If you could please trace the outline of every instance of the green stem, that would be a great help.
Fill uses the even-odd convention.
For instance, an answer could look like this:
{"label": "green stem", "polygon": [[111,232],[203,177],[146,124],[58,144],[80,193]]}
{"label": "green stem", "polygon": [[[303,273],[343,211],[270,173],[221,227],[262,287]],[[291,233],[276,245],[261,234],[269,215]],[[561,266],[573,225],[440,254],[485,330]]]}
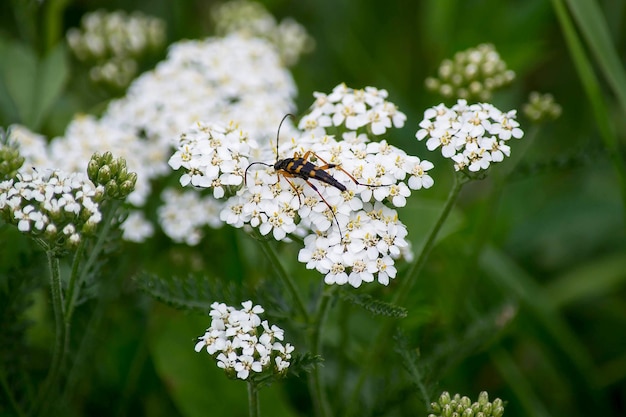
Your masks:
{"label": "green stem", "polygon": [[42,41],[44,42],[43,49],[45,52],[49,52],[59,41],[63,34],[63,30],[62,25],[63,21],[62,14],[69,0],[49,0],[42,6],[44,10],[43,21],[43,25],[44,29],[42,33],[43,37]]}
{"label": "green stem", "polygon": [[67,291],[67,296],[66,300],[65,311],[70,311],[77,295],[76,290],[76,282],[79,275],[78,270],[80,263],[82,257],[86,246],[86,239],[82,239],[76,252],[73,260],[70,278]]}
{"label": "green stem", "polygon": [[72,275],[70,278],[70,283],[68,289],[68,296],[66,308],[65,321],[69,326],[79,295],[81,286],[94,263],[99,255],[101,251],[107,236],[113,224],[113,219],[121,202],[117,200],[113,200],[107,210],[102,221],[103,226],[98,235],[95,245],[91,250],[88,258],[78,275],[79,265],[84,247],[82,242],[75,256],[72,268]]}
{"label": "green stem", "polygon": [[258,395],[258,388],[255,382],[249,380],[247,383],[248,398],[249,410],[249,417],[260,417],[260,405]]}
{"label": "green stem", "polygon": [[55,339],[51,364],[48,374],[42,386],[39,398],[33,406],[30,415],[36,415],[41,410],[47,410],[47,405],[52,388],[59,385],[57,384],[61,374],[62,365],[65,361],[65,357],[67,353],[68,341],[67,329],[64,323],[64,312],[62,288],[60,274],[60,264],[58,259],[52,250],[47,250],[46,252],[50,274],[51,299],[52,303],[55,323]]}
{"label": "green stem", "polygon": [[[100,325],[104,312],[109,300],[105,300],[101,293],[100,299],[94,309],[85,330],[81,341],[72,358],[72,362],[67,377],[62,398],[67,402],[71,401],[70,395],[74,390],[81,376],[79,372],[87,372],[89,368],[87,351],[92,353],[97,342],[100,331]],[[118,403],[122,401],[124,397],[123,397]]]}
{"label": "green stem", "polygon": [[432,227],[422,247],[418,256],[410,267],[404,280],[400,284],[396,290],[391,303],[398,304],[403,304],[410,293],[429,254],[435,243],[437,237],[441,228],[447,219],[450,212],[455,202],[462,187],[468,179],[459,176],[462,174],[456,173],[453,184],[446,201],[435,224]]}
{"label": "green stem", "polygon": [[[323,291],[318,303],[317,309],[310,335],[310,340],[311,352],[313,356],[317,356],[321,354],[322,347],[321,340],[322,330],[332,304],[330,301],[335,292],[335,288],[331,287]],[[319,417],[326,417],[332,415],[328,403],[328,401],[320,373],[320,367],[318,363],[309,375],[309,388],[315,411],[315,415]]]}
{"label": "green stem", "polygon": [[259,239],[261,243],[261,248],[277,272],[279,277],[286,286],[296,304],[296,307],[307,323],[309,320],[309,315],[299,291],[290,276],[280,262],[274,248],[269,241],[263,239]]}
{"label": "green stem", "polygon": [[[455,173],[453,185],[437,220],[433,225],[430,230],[418,256],[409,268],[405,280],[400,283],[392,299],[392,304],[404,304],[412,288],[415,283],[424,264],[431,250],[435,243],[440,230],[448,217],[453,206],[463,185],[468,181],[467,177],[461,177],[462,173]],[[386,320],[381,327],[378,337],[375,337],[376,342],[369,351],[368,357],[365,361],[366,366],[363,367],[352,392],[345,415],[346,416],[351,416],[356,414],[359,402],[359,394],[364,383],[368,372],[367,365],[375,363],[375,359],[381,357],[393,325],[395,322],[392,320]]]}

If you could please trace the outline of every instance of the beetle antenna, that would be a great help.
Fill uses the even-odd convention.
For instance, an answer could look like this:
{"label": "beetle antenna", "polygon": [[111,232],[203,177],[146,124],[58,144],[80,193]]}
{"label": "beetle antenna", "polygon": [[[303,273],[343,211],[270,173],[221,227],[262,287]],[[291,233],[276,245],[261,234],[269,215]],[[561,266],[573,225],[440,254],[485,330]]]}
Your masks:
{"label": "beetle antenna", "polygon": [[276,157],[278,161],[279,155],[279,150],[278,152],[279,146],[279,136],[281,127],[284,121],[289,117],[290,117],[295,120],[296,117],[293,114],[287,113],[283,118],[280,123],[278,129],[276,139]]}
{"label": "beetle antenna", "polygon": [[261,162],[253,162],[249,164],[245,171],[244,176],[244,186],[247,186],[247,173],[250,167],[254,165],[259,164],[269,167],[271,167],[274,165]]}

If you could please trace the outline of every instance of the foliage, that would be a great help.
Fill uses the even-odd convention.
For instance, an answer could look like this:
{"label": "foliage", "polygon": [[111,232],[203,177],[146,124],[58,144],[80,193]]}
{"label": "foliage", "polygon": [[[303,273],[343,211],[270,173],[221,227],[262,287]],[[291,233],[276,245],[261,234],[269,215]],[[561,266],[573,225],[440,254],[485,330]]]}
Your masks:
{"label": "foliage", "polygon": [[[626,73],[620,52],[625,48],[624,6],[618,2],[530,1],[521,2],[434,0],[418,2],[335,1],[297,2],[267,0],[244,11],[249,24],[237,22],[237,7],[220,9],[217,2],[16,0],[0,4],[0,172],[0,415],[144,415],[157,416],[256,415],[247,404],[245,382],[228,379],[205,352],[194,353],[194,344],[210,323],[213,302],[237,306],[247,299],[263,307],[270,322],[279,325],[294,348],[288,372],[247,385],[263,416],[352,416],[451,415],[473,407],[506,416],[617,416],[625,414],[626,346],[620,330],[626,326],[626,117]],[[270,163],[267,172],[251,168],[246,179],[261,189],[276,179],[274,161],[298,155],[306,146],[325,158],[331,141],[313,142],[287,120],[281,131],[279,156],[274,142],[280,118],[289,111],[318,128],[326,119],[315,91],[330,95],[342,85],[350,94],[374,85],[407,119],[382,129],[384,140],[403,152],[431,161],[433,184],[406,197],[406,205],[392,212],[407,230],[411,248],[391,264],[398,272],[385,285],[358,280],[359,288],[324,282],[326,265],[310,267],[297,248],[310,247],[312,239],[295,226],[278,240],[249,222],[232,226],[218,216],[224,203],[211,199],[216,188],[195,190],[183,196],[179,176],[162,160],[150,167],[149,141],[160,142],[159,157],[189,143],[192,129],[220,131],[236,136],[246,127],[229,125],[230,120],[194,120],[202,105],[221,117],[236,108],[240,118],[262,116],[236,149],[238,169],[254,162]],[[437,143],[415,139],[422,120],[435,118],[436,105],[462,107],[454,94],[444,97],[428,90],[424,80],[437,75],[442,62],[482,44],[494,49],[515,77],[484,94],[497,109],[515,109],[524,138],[509,140],[510,156],[475,175],[456,171]],[[96,227],[80,216],[61,215],[63,222],[89,224],[88,234],[60,239],[65,224],[53,231],[58,249],[43,241],[44,231],[11,217],[9,189],[34,177],[57,181],[62,174],[49,175],[39,162],[57,143],[57,162],[64,159],[107,189],[97,208],[103,217]],[[134,53],[131,75],[145,81],[126,87],[129,77],[112,87],[92,80],[87,62],[74,55],[66,36],[94,12],[159,19],[150,53]],[[244,51],[231,47],[222,48],[233,56],[195,59],[204,38],[226,35],[230,27],[255,40],[250,49],[264,56],[256,77],[245,77],[245,88],[235,89]],[[140,118],[168,84],[179,98],[196,91],[195,101],[165,99],[156,113]],[[59,214],[31,195],[20,203],[25,216],[36,206],[44,218]],[[293,209],[297,220],[312,234],[326,223]],[[231,177],[219,193],[234,202],[243,179]],[[350,190],[360,188],[335,167],[326,170]],[[343,238],[349,225],[336,217],[326,226]],[[107,131],[101,120],[126,115],[125,123]],[[302,198],[318,195],[304,183],[292,178]],[[333,145],[348,143],[337,123]],[[311,180],[332,203],[334,190]],[[169,217],[180,238],[158,224]],[[82,150],[73,139],[82,134],[91,139]],[[208,61],[223,72],[217,76],[204,70]],[[189,89],[178,88],[185,77],[194,80]],[[359,130],[374,142],[371,125]],[[146,106],[131,114],[130,100]],[[276,54],[266,53],[272,40],[278,44]],[[124,200],[132,189],[141,188],[132,200]],[[182,207],[195,208],[194,220]],[[188,113],[167,117],[175,109]]]}

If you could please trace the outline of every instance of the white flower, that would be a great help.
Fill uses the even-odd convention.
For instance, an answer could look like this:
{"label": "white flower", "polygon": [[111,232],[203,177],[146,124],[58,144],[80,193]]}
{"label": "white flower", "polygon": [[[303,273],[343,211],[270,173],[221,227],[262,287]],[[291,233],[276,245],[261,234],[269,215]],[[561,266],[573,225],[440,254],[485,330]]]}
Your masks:
{"label": "white flower", "polygon": [[367,87],[363,90],[356,90],[348,87],[342,83],[335,87],[329,96],[318,92],[314,93],[316,99],[309,113],[300,121],[299,128],[317,134],[321,132],[320,128],[329,127],[329,120],[335,126],[345,125],[346,128],[353,131],[365,126],[369,126],[370,132],[375,135],[383,135],[390,126],[402,127],[406,118],[404,114],[398,111],[395,105],[385,100],[387,96],[386,90],[380,90],[373,87]]}
{"label": "white flower", "polygon": [[102,220],[98,205],[93,199],[104,191],[101,186],[96,188],[84,174],[42,170],[29,173],[22,173],[17,180],[5,181],[0,184],[0,210],[6,211],[8,215],[8,221],[15,224],[19,231],[37,236],[44,234],[44,238],[52,245],[62,244],[60,237],[65,236],[72,247],[81,240],[81,234],[87,229],[90,234],[95,230],[95,226]]}
{"label": "white flower", "polygon": [[[271,372],[284,373],[290,363],[286,361],[291,358],[292,346],[288,344],[284,345],[280,342],[284,339],[284,331],[277,326],[271,325],[265,320],[261,321],[259,315],[265,311],[261,306],[255,305],[250,301],[241,302],[242,308],[240,310],[222,303],[215,302],[211,304],[211,310],[209,314],[212,318],[211,325],[198,340],[194,347],[195,352],[199,352],[205,349],[208,353],[216,358],[218,367],[235,372],[237,377],[241,379],[248,379],[251,373]],[[273,369],[269,366],[273,363],[278,365]],[[276,357],[281,359],[276,361]]]}
{"label": "white flower", "polygon": [[162,194],[163,205],[159,207],[158,212],[159,222],[164,232],[173,240],[177,242],[184,242],[189,245],[195,245],[199,243],[203,235],[203,227],[208,225],[214,228],[220,227],[222,223],[218,219],[219,213],[222,208],[223,204],[210,196],[202,196],[194,190],[181,192],[171,188],[166,188]]}
{"label": "white flower", "polygon": [[[516,111],[503,113],[492,105],[487,103],[481,103],[469,105],[465,100],[459,100],[452,108],[448,109],[442,104],[424,111],[424,117],[416,134],[418,140],[427,139],[426,146],[431,151],[441,146],[442,155],[453,160],[456,171],[467,169],[470,173],[488,169],[490,164],[500,162],[510,154],[510,148],[506,143],[511,137],[521,138],[523,133],[515,119]],[[416,179],[412,185],[419,186],[424,186],[424,181],[418,183]]]}
{"label": "white flower", "polygon": [[[305,133],[297,131],[287,122],[278,136],[279,144],[259,140],[234,124],[227,126],[199,122],[179,135],[176,152],[170,159],[170,166],[184,170],[180,184],[211,190],[215,198],[225,200],[218,219],[236,227],[252,226],[262,236],[285,241],[297,236],[306,242],[297,259],[323,274],[327,283],[358,285],[376,280],[381,269],[376,266],[376,260],[386,255],[376,250],[376,245],[389,225],[401,225],[396,212],[386,206],[405,207],[412,190],[431,187],[434,183],[427,171],[433,168],[432,163],[408,154],[385,141],[371,142],[366,132],[349,131],[337,138],[326,132],[334,124],[357,130],[367,125],[369,134],[383,133],[391,126],[401,126],[406,118],[387,99],[387,92],[370,87],[356,91],[340,83],[330,94],[315,93],[316,101],[309,114],[299,122]],[[184,208],[176,206],[161,216],[166,233],[194,244],[201,236],[194,215],[187,214]],[[393,248],[393,261],[408,254],[409,246],[402,236]],[[396,274],[388,273],[378,281],[387,282]],[[167,224],[175,225],[176,230],[167,229]],[[179,206],[199,206],[190,202]]]}
{"label": "white flower", "polygon": [[142,242],[154,234],[154,226],[144,216],[143,212],[137,211],[132,211],[121,226],[124,240],[134,242]]}

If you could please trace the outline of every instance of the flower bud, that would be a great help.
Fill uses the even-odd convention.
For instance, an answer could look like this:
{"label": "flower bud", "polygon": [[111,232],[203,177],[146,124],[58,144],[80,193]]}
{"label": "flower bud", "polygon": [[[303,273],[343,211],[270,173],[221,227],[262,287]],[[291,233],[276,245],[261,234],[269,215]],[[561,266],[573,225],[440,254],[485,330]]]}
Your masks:
{"label": "flower bud", "polygon": [[112,171],[109,165],[104,165],[98,170],[97,181],[98,184],[103,184],[108,182],[111,180],[112,172]]}
{"label": "flower bud", "polygon": [[441,395],[439,399],[439,404],[443,405],[450,404],[451,400],[449,392],[445,391],[441,394]]}
{"label": "flower bud", "polygon": [[136,178],[135,176],[135,181],[129,180],[123,182],[120,186],[120,190],[121,198],[124,198],[130,194],[135,188],[135,184]]}
{"label": "flower bud", "polygon": [[106,196],[112,198],[118,198],[119,188],[115,180],[110,180],[105,186],[106,192]]}
{"label": "flower bud", "polygon": [[88,177],[92,182],[97,183],[98,175],[98,173],[100,166],[95,156],[98,155],[97,153],[93,155],[88,164],[87,171]]}

